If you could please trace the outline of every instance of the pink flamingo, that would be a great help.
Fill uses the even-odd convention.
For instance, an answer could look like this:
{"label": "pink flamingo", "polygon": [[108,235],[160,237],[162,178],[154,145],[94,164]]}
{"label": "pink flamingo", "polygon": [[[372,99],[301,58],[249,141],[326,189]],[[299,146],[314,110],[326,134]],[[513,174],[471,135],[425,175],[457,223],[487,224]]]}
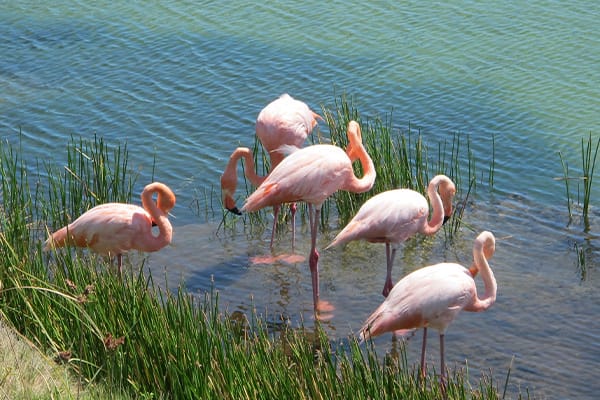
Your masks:
{"label": "pink flamingo", "polygon": [[[473,265],[468,269],[456,263],[442,263],[422,268],[407,275],[396,284],[383,302],[368,318],[361,329],[360,335],[363,340],[377,336],[387,332],[424,328],[424,333],[421,358],[421,376],[425,375],[425,355],[427,328],[431,327],[439,330],[440,340],[441,374],[442,388],[445,384],[444,336],[447,328],[461,310],[476,312],[485,311],[493,305],[496,298],[497,284],[487,260],[491,259],[495,251],[495,238],[491,232],[485,231],[478,235],[473,244]],[[479,271],[485,286],[485,294],[481,299],[478,296],[474,278]]]}
{"label": "pink flamingo", "polygon": [[[303,102],[295,99],[287,94],[283,94],[277,99],[268,104],[258,115],[256,123],[256,134],[269,155],[271,170],[277,166],[284,158],[283,148],[289,146],[301,148],[307,137],[317,124],[317,119],[323,118],[315,113]],[[235,150],[232,154],[225,170],[221,178],[221,184],[224,207],[235,214],[241,214],[235,204],[233,197],[237,184],[237,161],[243,157],[246,163],[245,175],[254,186],[259,186],[265,178],[257,175],[250,150],[242,147]],[[276,224],[281,205],[275,204],[274,209],[274,219],[270,245],[273,245]],[[293,202],[291,206],[292,220],[292,247],[295,242],[295,220],[296,206]]]}
{"label": "pink flamingo", "polygon": [[[141,195],[143,208],[131,204],[117,203],[106,203],[94,207],[83,214],[73,222],[53,233],[45,242],[44,250],[72,245],[79,247],[87,247],[96,253],[110,257],[117,256],[119,274],[122,269],[122,254],[132,249],[148,252],[158,251],[172,241],[172,227],[167,216],[169,211],[174,207],[176,199],[174,193],[165,185],[155,181],[145,187]],[[158,227],[159,233],[156,237],[151,230],[154,224]],[[158,195],[155,203],[152,198],[154,193]]]}
{"label": "pink flamingo", "polygon": [[430,181],[427,191],[433,210],[430,220],[428,222],[429,206],[424,196],[417,192],[409,189],[401,189],[391,190],[377,194],[364,203],[354,217],[336,237],[327,248],[346,243],[350,241],[363,239],[373,243],[386,243],[387,275],[382,294],[387,297],[393,286],[391,273],[396,252],[398,245],[417,233],[428,235],[434,235],[452,214],[452,200],[456,191],[454,183],[444,175],[437,175]]}
{"label": "pink flamingo", "polygon": [[[287,157],[276,167],[271,172],[254,193],[247,198],[242,211],[256,211],[264,207],[285,203],[303,201],[308,202],[311,237],[311,249],[309,257],[309,265],[311,270],[314,308],[315,312],[319,310],[319,281],[318,262],[319,254],[316,248],[317,233],[322,203],[331,195],[338,190],[344,190],[357,193],[366,192],[372,188],[376,175],[374,164],[364,148],[359,124],[352,120],[348,126],[347,133],[349,142],[346,152],[336,146],[323,144],[310,146],[297,150]],[[354,174],[352,163],[356,159],[360,160],[364,173],[363,178],[357,178]]]}

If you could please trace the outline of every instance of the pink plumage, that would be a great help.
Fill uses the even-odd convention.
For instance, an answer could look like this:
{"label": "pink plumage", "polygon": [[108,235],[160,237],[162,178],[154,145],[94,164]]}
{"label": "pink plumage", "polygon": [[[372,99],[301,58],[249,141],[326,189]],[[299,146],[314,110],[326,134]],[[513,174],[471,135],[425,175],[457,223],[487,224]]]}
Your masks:
{"label": "pink plumage", "polygon": [[[53,233],[46,241],[44,245],[44,250],[72,245],[79,247],[86,247],[99,254],[111,257],[117,256],[119,271],[121,270],[121,255],[132,249],[148,252],[157,251],[170,243],[172,239],[172,227],[168,219],[168,213],[175,204],[175,195],[165,184],[154,182],[145,187],[141,196],[144,208],[130,204],[118,203],[106,203],[94,207],[83,214],[73,222]],[[158,226],[159,234],[155,236],[152,231],[153,223]],[[156,204],[152,198],[153,193],[157,193],[157,199]]]}
{"label": "pink plumage", "polygon": [[[356,121],[350,121],[347,131],[349,142],[346,152],[336,146],[330,145],[314,145],[297,150],[285,158],[272,171],[256,190],[247,198],[242,211],[256,211],[262,208],[279,204],[301,201],[307,202],[309,206],[311,233],[311,252],[309,258],[312,280],[314,309],[318,312],[319,304],[318,259],[319,255],[316,246],[316,240],[321,207],[322,203],[331,195],[338,190],[344,190],[359,193],[370,190],[373,186],[376,175],[373,163],[362,144],[360,127]],[[352,163],[356,159],[360,160],[364,173],[363,178],[357,178],[354,174]]]}
{"label": "pink plumage", "polygon": [[433,213],[429,221],[429,205],[424,196],[414,190],[406,189],[396,189],[380,193],[366,201],[352,219],[336,237],[327,248],[346,243],[355,240],[366,240],[370,242],[386,244],[387,274],[382,294],[386,297],[393,286],[391,273],[394,259],[398,244],[418,233],[426,235],[432,235],[437,232],[445,221],[452,213],[452,200],[456,191],[454,183],[447,177],[443,175],[437,175],[429,183],[427,192],[432,205]]}
{"label": "pink plumage", "polygon": [[[299,148],[303,146],[308,136],[317,124],[317,119],[323,119],[315,113],[303,102],[295,99],[286,93],[263,108],[257,118],[255,127],[257,136],[269,156],[271,170],[275,168],[285,157],[283,149],[290,147]],[[237,184],[237,161],[243,157],[246,163],[245,168],[245,175],[254,186],[259,186],[265,178],[256,174],[252,153],[249,148],[239,147],[231,155],[227,166],[221,177],[221,187],[224,207],[236,214],[240,214],[233,197]],[[271,247],[273,244],[275,229],[280,208],[280,204],[273,204],[274,212],[273,230],[271,236]],[[292,217],[292,247],[294,247],[295,237],[295,215],[296,207],[293,203],[291,207]]]}
{"label": "pink plumage", "polygon": [[[496,299],[497,285],[494,275],[488,263],[495,251],[495,238],[491,232],[485,231],[478,235],[473,244],[473,266],[468,269],[456,263],[441,263],[419,269],[407,275],[396,284],[381,305],[369,316],[361,329],[360,334],[362,339],[378,336],[386,332],[411,329],[424,328],[424,335],[421,359],[421,373],[424,374],[424,365],[427,327],[436,328],[440,334],[440,351],[442,378],[445,374],[444,351],[444,335],[448,326],[462,310],[476,312],[484,311],[493,305]],[[476,285],[473,278],[479,272],[485,285],[485,293],[483,297],[478,297]]]}

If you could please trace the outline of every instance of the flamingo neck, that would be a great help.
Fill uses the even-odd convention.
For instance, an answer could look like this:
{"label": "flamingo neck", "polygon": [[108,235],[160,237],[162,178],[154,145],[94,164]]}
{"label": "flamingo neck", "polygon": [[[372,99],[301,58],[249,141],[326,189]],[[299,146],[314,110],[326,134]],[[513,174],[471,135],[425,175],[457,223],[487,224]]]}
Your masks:
{"label": "flamingo neck", "polygon": [[[152,219],[156,224],[159,230],[158,236],[148,235],[151,237],[145,238],[145,251],[155,251],[171,243],[173,231],[167,216],[168,212],[172,209],[175,203],[175,196],[171,190],[165,185],[160,183],[153,183],[145,187],[141,196],[143,208],[149,213]],[[157,201],[153,202],[152,195],[157,193]]]}
{"label": "flamingo neck", "polygon": [[[223,176],[233,177],[237,183],[237,163],[239,159],[244,158],[245,164],[245,175],[248,180],[255,186],[259,186],[265,178],[257,175],[256,173],[253,155],[250,149],[245,147],[238,147],[231,155],[227,165],[224,172],[223,171]],[[235,185],[234,190],[235,192]]]}
{"label": "flamingo neck", "polygon": [[426,235],[431,235],[437,232],[441,227],[443,223],[444,215],[443,203],[440,195],[438,189],[440,183],[440,179],[438,177],[434,177],[429,184],[427,189],[428,197],[430,201],[432,209],[432,214],[430,220],[424,225],[422,233]]}
{"label": "flamingo neck", "polygon": [[475,305],[473,311],[483,311],[493,305],[496,299],[497,289],[497,283],[483,250],[485,245],[487,244],[486,241],[493,240],[493,236],[492,238],[480,235],[477,239],[474,245],[473,252],[474,266],[481,276],[485,287],[485,295],[477,300]]}
{"label": "flamingo neck", "polygon": [[344,190],[356,193],[362,193],[372,189],[376,177],[376,173],[373,161],[362,144],[362,140],[360,130],[358,123],[351,121],[348,128],[348,134],[349,144],[346,151],[351,163],[358,157],[363,170],[363,178],[358,178],[353,175],[351,179],[347,184]]}
{"label": "flamingo neck", "polygon": [[244,158],[245,162],[246,162],[245,175],[250,182],[255,186],[259,186],[265,178],[257,175],[255,170],[255,166],[252,152],[247,147],[238,147],[231,155],[227,165],[220,179],[223,201],[223,205],[229,210],[239,214],[235,205],[234,194],[236,190],[238,178],[237,175],[237,163],[240,158]]}

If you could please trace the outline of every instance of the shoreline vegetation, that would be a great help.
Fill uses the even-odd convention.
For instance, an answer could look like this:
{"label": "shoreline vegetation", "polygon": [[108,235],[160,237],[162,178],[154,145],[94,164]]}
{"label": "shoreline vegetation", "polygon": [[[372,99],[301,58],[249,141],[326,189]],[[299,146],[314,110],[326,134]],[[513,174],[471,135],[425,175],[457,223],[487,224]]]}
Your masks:
{"label": "shoreline vegetation", "polygon": [[[422,379],[415,363],[407,361],[401,340],[396,351],[379,356],[370,342],[360,343],[354,337],[332,342],[317,322],[314,327],[280,325],[275,329],[254,311],[248,315],[228,314],[218,308],[218,291],[192,296],[183,283],[163,288],[155,284],[150,273],[143,273],[143,265],[134,265],[121,280],[108,260],[78,249],[42,252],[41,243],[50,230],[65,224],[94,205],[112,201],[131,202],[136,176],[129,168],[127,145],[108,146],[101,137],[90,141],[73,138],[67,148],[67,165],[61,171],[47,162],[38,166],[38,176],[29,176],[30,170],[22,158],[22,149],[0,142],[0,228],[0,263],[0,321],[32,345],[42,356],[44,367],[32,367],[44,377],[39,393],[6,357],[0,364],[0,398],[135,398],[148,399],[219,398],[223,399],[292,398],[384,398],[440,399],[439,372],[432,367]],[[493,167],[477,178],[474,157],[467,141],[467,157],[460,162],[465,146],[458,135],[429,154],[419,134],[399,134],[392,129],[391,119],[362,120],[350,101],[342,95],[334,110],[323,110],[332,138],[317,138],[344,147],[345,127],[351,118],[362,124],[364,140],[377,168],[378,184],[368,196],[402,185],[423,192],[432,174],[446,173],[458,186],[456,220],[443,229],[448,241],[460,230],[462,211],[480,181],[493,188]],[[474,386],[467,367],[450,370],[446,389],[449,399],[504,399],[510,376],[510,367],[503,382],[497,382],[484,372]],[[323,227],[334,214],[342,223],[353,215],[367,196],[342,193],[323,206]],[[223,212],[225,229],[235,229],[239,219],[245,227],[266,222],[260,215],[233,220]],[[2,349],[11,352],[20,366],[26,365],[22,357],[31,351],[18,349],[9,334]],[[8,386],[6,382],[21,379],[21,387]],[[530,392],[519,393],[517,398],[531,398]],[[58,379],[49,373],[58,367]],[[265,155],[256,150],[257,160]]]}

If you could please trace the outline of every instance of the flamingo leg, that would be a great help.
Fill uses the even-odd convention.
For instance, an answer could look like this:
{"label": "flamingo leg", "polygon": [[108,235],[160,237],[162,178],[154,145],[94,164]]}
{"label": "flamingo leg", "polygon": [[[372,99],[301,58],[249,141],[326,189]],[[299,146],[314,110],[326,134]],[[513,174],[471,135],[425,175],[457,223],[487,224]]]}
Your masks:
{"label": "flamingo leg", "polygon": [[387,270],[386,279],[382,293],[384,297],[387,297],[389,293],[393,287],[392,274],[392,269],[395,256],[396,252],[396,248],[391,245],[390,243],[386,243],[386,252]]}
{"label": "flamingo leg", "polygon": [[277,222],[280,209],[281,206],[280,205],[276,205],[274,206],[273,207],[273,212],[274,218],[272,230],[270,245],[271,250],[272,249],[273,245]]}
{"label": "flamingo leg", "polygon": [[292,252],[296,251],[295,250],[295,219],[297,208],[297,204],[293,202],[290,206],[292,223]]}
{"label": "flamingo leg", "polygon": [[421,355],[421,369],[420,367],[421,377],[424,378],[425,376],[425,372],[426,368],[425,361],[426,348],[427,334],[427,327],[424,327],[423,330],[422,352]]}
{"label": "flamingo leg", "polygon": [[441,389],[444,399],[448,398],[447,397],[446,388],[446,371],[444,353],[445,353],[444,348],[444,333],[440,333],[440,357],[441,361],[440,369],[441,373],[440,382]]}
{"label": "flamingo leg", "polygon": [[316,242],[318,225],[321,209],[312,205],[309,205],[310,224],[311,234],[311,249],[309,257],[309,265],[311,273],[313,293],[313,299],[314,311],[318,312],[319,294],[319,277],[318,264],[319,254],[316,248]]}

